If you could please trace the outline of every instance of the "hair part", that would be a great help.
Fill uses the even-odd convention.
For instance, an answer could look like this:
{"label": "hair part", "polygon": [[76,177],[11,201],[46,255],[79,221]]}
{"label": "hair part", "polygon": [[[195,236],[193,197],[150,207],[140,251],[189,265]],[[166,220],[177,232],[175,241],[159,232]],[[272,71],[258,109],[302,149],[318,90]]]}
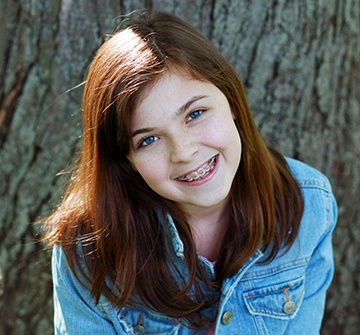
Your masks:
{"label": "hair part", "polygon": [[[59,244],[63,247],[71,268],[80,281],[88,286],[97,301],[102,293],[118,308],[135,302],[134,295],[141,299],[146,306],[197,328],[204,326],[206,322],[201,314],[204,309],[217,302],[223,280],[234,275],[261,245],[264,250],[269,250],[268,260],[274,258],[281,248],[291,246],[297,235],[303,211],[303,201],[300,189],[291,174],[283,157],[276,151],[267,147],[259,134],[251,114],[243,86],[236,72],[210,41],[187,23],[168,13],[159,12],[146,14],[127,28],[117,33],[102,45],[90,66],[83,98],[83,142],[77,171],[71,181],[63,202],[54,214],[47,219],[47,240],[50,245]],[[242,159],[232,185],[230,221],[216,266],[216,282],[208,282],[198,258],[191,229],[186,216],[177,204],[161,197],[152,190],[132,167],[126,157],[130,149],[130,125],[132,114],[144,90],[155,83],[164,73],[175,68],[189,73],[192,77],[212,83],[225,95],[233,112],[242,143]],[[172,217],[184,246],[187,271],[187,280],[183,281],[172,255],[171,246],[166,230],[166,213]],[[206,299],[203,283],[212,292],[211,299]],[[115,287],[110,287],[106,284],[109,280]]]}

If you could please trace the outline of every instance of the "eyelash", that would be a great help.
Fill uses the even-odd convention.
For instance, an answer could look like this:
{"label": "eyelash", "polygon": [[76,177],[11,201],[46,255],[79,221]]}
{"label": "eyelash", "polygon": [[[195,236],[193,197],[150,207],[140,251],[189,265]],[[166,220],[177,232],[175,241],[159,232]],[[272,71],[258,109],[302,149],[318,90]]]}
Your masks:
{"label": "eyelash", "polygon": [[141,148],[146,147],[150,145],[156,141],[154,140],[153,142],[146,144],[145,145],[145,141],[151,138],[155,138],[154,139],[158,137],[154,136],[149,136],[147,137],[146,137],[140,140],[139,143],[138,148]]}
{"label": "eyelash", "polygon": [[[203,109],[197,109],[193,111],[188,114],[188,117],[186,121],[187,122],[194,120],[200,117],[201,117],[205,110]],[[193,118],[191,118],[191,115],[195,113],[197,113],[197,116]]]}
{"label": "eyelash", "polygon": [[[186,122],[189,122],[198,118],[202,116],[202,114],[206,111],[203,109],[196,109],[189,113],[187,117]],[[139,142],[138,148],[143,148],[148,146],[155,142],[156,140],[153,141],[153,142],[146,144],[145,145],[145,141],[151,138],[157,139],[156,138],[158,137],[153,135],[141,139]],[[195,117],[191,117],[191,115],[195,114],[196,112],[196,116]]]}

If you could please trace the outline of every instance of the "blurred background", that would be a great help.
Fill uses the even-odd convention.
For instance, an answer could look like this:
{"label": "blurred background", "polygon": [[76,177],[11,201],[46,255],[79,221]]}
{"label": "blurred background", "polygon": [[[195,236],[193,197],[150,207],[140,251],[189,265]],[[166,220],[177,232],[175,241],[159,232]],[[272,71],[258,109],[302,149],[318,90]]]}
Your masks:
{"label": "blurred background", "polygon": [[68,174],[61,174],[70,168],[81,139],[81,102],[84,79],[90,62],[104,38],[127,21],[126,13],[149,8],[168,11],[182,17],[208,36],[237,70],[244,83],[256,122],[268,144],[281,150],[283,154],[303,161],[315,167],[327,175],[331,181],[339,206],[339,222],[334,234],[336,270],[334,281],[329,291],[322,334],[358,334],[360,327],[360,275],[360,45],[360,0],[162,0],[0,0],[0,334],[52,334],[52,291],[50,267],[51,252],[39,243],[42,227],[31,224],[38,219],[51,213],[60,200]]}

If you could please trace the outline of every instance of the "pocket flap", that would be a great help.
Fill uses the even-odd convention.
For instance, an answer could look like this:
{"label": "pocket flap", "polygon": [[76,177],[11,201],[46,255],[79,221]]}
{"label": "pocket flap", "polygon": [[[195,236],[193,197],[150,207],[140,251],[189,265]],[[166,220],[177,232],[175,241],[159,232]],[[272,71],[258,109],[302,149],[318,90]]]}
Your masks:
{"label": "pocket flap", "polygon": [[300,308],[304,295],[305,286],[304,283],[304,277],[294,280],[253,290],[243,293],[244,301],[250,314],[272,317],[287,320],[294,318]]}

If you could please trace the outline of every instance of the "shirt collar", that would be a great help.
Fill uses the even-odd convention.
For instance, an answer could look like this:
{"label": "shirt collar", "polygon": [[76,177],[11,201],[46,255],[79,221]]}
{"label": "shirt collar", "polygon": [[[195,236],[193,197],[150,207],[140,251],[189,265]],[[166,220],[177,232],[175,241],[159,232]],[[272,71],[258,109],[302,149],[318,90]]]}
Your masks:
{"label": "shirt collar", "polygon": [[179,258],[184,259],[184,245],[180,238],[176,227],[174,222],[172,218],[169,214],[166,215],[167,225],[166,223],[167,231],[168,235],[171,239],[173,247],[175,253]]}

